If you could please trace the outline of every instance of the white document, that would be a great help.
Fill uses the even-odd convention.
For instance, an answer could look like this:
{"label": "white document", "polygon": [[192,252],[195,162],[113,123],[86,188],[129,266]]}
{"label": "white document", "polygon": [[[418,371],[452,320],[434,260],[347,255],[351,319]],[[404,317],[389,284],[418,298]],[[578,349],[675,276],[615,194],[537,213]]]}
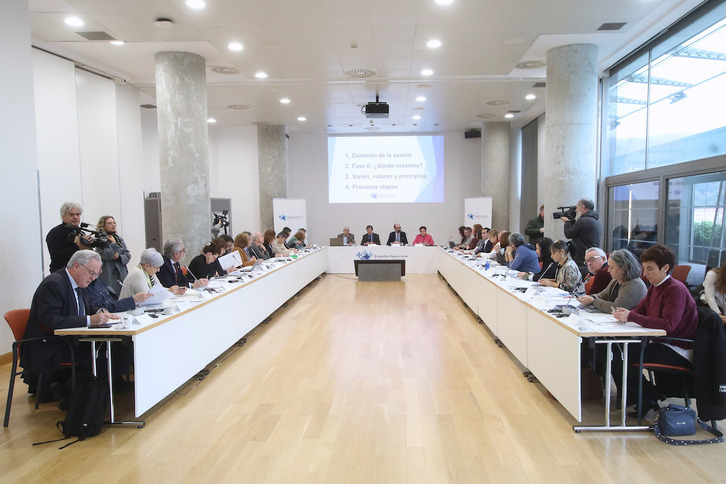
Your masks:
{"label": "white document", "polygon": [[147,306],[157,304],[162,304],[173,295],[171,292],[160,284],[157,284],[151,288],[148,292],[152,293],[153,297],[140,304],[143,306]]}
{"label": "white document", "polygon": [[231,267],[238,267],[242,265],[242,261],[240,253],[235,250],[218,258],[218,262],[219,262],[223,270],[227,271],[226,270]]}

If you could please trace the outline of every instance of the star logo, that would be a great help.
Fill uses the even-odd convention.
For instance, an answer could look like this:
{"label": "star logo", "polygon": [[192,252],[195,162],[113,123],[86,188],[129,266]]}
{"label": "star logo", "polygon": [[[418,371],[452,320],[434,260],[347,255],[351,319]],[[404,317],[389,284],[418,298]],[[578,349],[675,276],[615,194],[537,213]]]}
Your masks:
{"label": "star logo", "polygon": [[279,219],[283,221],[286,221],[287,216],[283,214],[282,214],[278,216]]}
{"label": "star logo", "polygon": [[474,216],[474,214],[470,213],[468,215],[467,213],[467,218],[471,220],[473,220]]}
{"label": "star logo", "polygon": [[365,251],[359,252],[356,255],[358,259],[363,260],[370,260],[372,257],[372,253],[369,252],[364,250]]}

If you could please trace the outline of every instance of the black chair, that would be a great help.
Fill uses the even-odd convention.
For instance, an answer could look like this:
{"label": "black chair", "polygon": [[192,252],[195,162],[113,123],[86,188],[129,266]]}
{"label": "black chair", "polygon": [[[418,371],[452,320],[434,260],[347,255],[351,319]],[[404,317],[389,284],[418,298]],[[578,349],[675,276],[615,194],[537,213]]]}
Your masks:
{"label": "black chair", "polygon": [[[29,375],[30,372],[18,369],[19,357],[22,344],[32,341],[46,342],[55,339],[64,341],[69,346],[71,359],[70,364],[62,364],[63,367],[69,366],[71,371],[71,381],[72,388],[75,388],[75,358],[72,344],[67,338],[54,336],[32,338],[26,339],[22,339],[27,323],[30,311],[28,308],[8,311],[4,316],[13,333],[15,340],[12,344],[12,362],[4,422],[4,427],[8,427],[15,382],[17,375]],[[46,375],[37,372],[36,399],[35,408],[37,409],[39,405],[39,397]]]}
{"label": "black chair", "polygon": [[[698,307],[698,328],[694,340],[675,338],[650,338],[641,346],[638,394],[638,426],[642,421],[642,412],[643,370],[648,371],[650,379],[656,386],[662,396],[684,398],[686,406],[690,408],[691,397],[695,397],[699,403],[698,408],[699,418],[704,421],[711,421],[711,426],[716,430],[716,421],[726,418],[726,335],[723,323],[718,314],[708,308]],[[693,344],[694,366],[675,366],[654,362],[644,361],[646,344],[659,343],[687,342]]]}

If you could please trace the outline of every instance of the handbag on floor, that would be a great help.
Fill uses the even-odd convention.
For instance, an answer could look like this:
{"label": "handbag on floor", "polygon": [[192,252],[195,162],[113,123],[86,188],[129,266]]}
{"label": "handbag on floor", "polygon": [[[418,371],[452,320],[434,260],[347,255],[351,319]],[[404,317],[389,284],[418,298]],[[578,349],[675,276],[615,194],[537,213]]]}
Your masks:
{"label": "handbag on floor", "polygon": [[[689,407],[685,407],[673,404],[670,404],[666,407],[661,408],[656,416],[654,424],[654,431],[657,438],[663,442],[670,445],[689,445],[719,443],[724,441],[722,433],[698,419],[695,411]],[[676,436],[687,436],[696,434],[696,423],[703,429],[716,437],[710,439],[696,440],[674,439],[669,437]]]}

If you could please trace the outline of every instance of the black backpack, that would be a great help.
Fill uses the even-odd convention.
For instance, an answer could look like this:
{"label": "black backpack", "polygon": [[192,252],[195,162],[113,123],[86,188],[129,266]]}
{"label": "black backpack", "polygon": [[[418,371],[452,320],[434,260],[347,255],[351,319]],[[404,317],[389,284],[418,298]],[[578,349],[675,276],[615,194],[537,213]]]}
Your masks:
{"label": "black backpack", "polygon": [[64,434],[64,439],[60,439],[32,444],[37,445],[66,439],[74,436],[79,438],[59,448],[60,449],[99,434],[103,426],[109,402],[109,392],[107,384],[95,377],[77,386],[70,396],[67,415],[65,420],[57,422],[56,426]]}

